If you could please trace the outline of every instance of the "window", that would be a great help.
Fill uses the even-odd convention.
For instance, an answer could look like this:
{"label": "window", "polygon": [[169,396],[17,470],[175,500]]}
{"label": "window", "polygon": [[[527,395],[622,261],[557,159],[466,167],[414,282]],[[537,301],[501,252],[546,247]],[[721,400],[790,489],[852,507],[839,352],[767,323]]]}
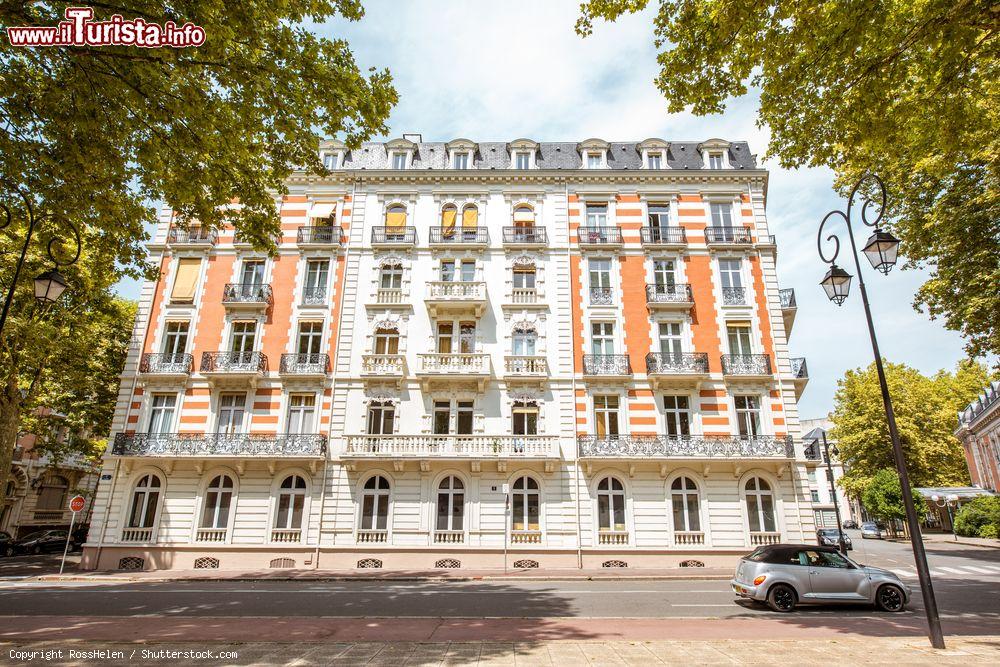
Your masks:
{"label": "window", "polygon": [[242,393],[222,393],[219,398],[219,409],[217,427],[216,431],[219,433],[234,434],[243,432],[244,419],[246,410],[246,395]]}
{"label": "window", "polygon": [[745,324],[727,324],[727,336],[729,351],[730,355],[741,356],[752,355],[751,336],[751,330],[749,325]]}
{"label": "window", "polygon": [[530,153],[525,151],[517,151],[514,157],[515,169],[523,170],[530,168]]}
{"label": "window", "polygon": [[663,361],[670,359],[681,360],[683,351],[682,325],[678,322],[660,322],[658,328],[658,337],[660,353],[663,357]]}
{"label": "window", "polygon": [[240,281],[241,285],[246,286],[258,287],[262,285],[264,281],[265,262],[261,260],[245,260],[242,265],[240,277]]}
{"label": "window", "polygon": [[469,168],[469,153],[465,152],[458,152],[454,154],[453,163],[453,168],[464,170]]}
{"label": "window", "polygon": [[512,408],[512,431],[514,435],[537,435],[538,431],[538,422],[539,410],[537,405],[533,402],[521,401],[515,401]]}
{"label": "window", "polygon": [[433,412],[433,433],[437,435],[445,435],[450,433],[450,427],[451,405],[450,401],[435,401]]}
{"label": "window", "polygon": [[322,344],[323,326],[323,322],[313,321],[306,321],[299,324],[297,351],[298,355],[316,355],[320,354]]}
{"label": "window", "polygon": [[289,402],[287,432],[293,434],[311,434],[316,432],[315,422],[316,404],[316,398],[314,394],[290,394]]}
{"label": "window", "polygon": [[392,168],[396,170],[402,170],[406,169],[407,163],[407,154],[404,152],[394,152],[392,155]]}
{"label": "window", "polygon": [[36,504],[36,509],[41,510],[61,510],[65,509],[65,503],[67,494],[69,487],[68,479],[58,475],[47,475],[39,488]]}
{"label": "window", "polygon": [[663,399],[667,435],[675,437],[686,437],[690,435],[690,425],[691,419],[689,403],[689,397],[683,395],[679,396],[665,395]]}
{"label": "window", "polygon": [[475,281],[476,275],[476,264],[475,260],[468,259],[457,262],[453,260],[442,260],[440,266],[440,280],[444,282],[452,282],[457,280],[464,282],[471,282]]}
{"label": "window", "polygon": [[536,353],[536,348],[537,336],[535,330],[522,327],[514,328],[512,335],[512,354],[515,356],[534,356]]}
{"label": "window", "polygon": [[614,322],[592,322],[592,354],[597,356],[612,355],[615,353],[614,337]]}
{"label": "window", "polygon": [[432,428],[434,434],[443,435],[451,433],[452,415],[454,411],[454,433],[458,435],[469,435],[473,433],[474,413],[474,402],[461,400],[453,402],[449,400],[435,400],[432,418]]}
{"label": "window", "polygon": [[329,274],[329,261],[324,259],[322,260],[311,260],[307,261],[304,288],[304,301],[308,304],[322,304],[325,300]]}
{"label": "window", "polygon": [[334,170],[338,168],[339,160],[339,155],[336,153],[324,153],[322,158],[324,167],[329,170]]}
{"label": "window", "polygon": [[602,228],[607,226],[607,214],[608,208],[606,204],[594,204],[588,203],[586,206],[586,226],[591,227],[600,227]]}
{"label": "window", "polygon": [[388,509],[390,490],[390,486],[387,480],[381,474],[371,478],[365,483],[362,496],[361,523],[360,530],[379,530],[383,531],[387,529]]}
{"label": "window", "polygon": [[473,401],[457,401],[456,408],[456,434],[467,435],[472,434],[473,430]]}
{"label": "window", "polygon": [[187,346],[187,342],[189,330],[189,322],[185,321],[171,321],[166,323],[166,328],[164,338],[163,353],[170,355],[179,355],[185,353]]}
{"label": "window", "polygon": [[603,155],[599,152],[588,152],[586,155],[586,164],[588,169],[597,169],[601,168]]}
{"label": "window", "polygon": [[451,203],[442,207],[441,219],[442,237],[450,239],[454,236],[455,229],[457,218],[457,207]]}
{"label": "window", "polygon": [[710,152],[708,157],[709,169],[723,169],[723,154],[720,152]]}
{"label": "window", "polygon": [[820,496],[818,491],[816,490],[812,490],[811,493],[811,498],[812,502],[816,503],[820,502]]}
{"label": "window", "polygon": [[439,322],[437,326],[437,352],[441,354],[448,354],[452,352],[452,342],[454,331],[454,324],[451,322]]}
{"label": "window", "polygon": [[368,405],[367,428],[368,435],[388,435],[394,433],[394,427],[395,407],[391,402],[385,401],[373,401]]}
{"label": "window", "polygon": [[171,294],[171,302],[188,304],[193,303],[195,296],[200,275],[201,259],[195,258],[178,258],[177,271]]}
{"label": "window", "polygon": [[[648,207],[648,221],[650,228],[657,230],[662,230],[669,227],[670,217],[670,209],[669,205],[659,204],[650,204]],[[660,240],[658,237],[653,240]]]}
{"label": "window", "polygon": [[388,228],[398,229],[406,226],[406,208],[400,204],[392,204],[386,210],[385,226]]}
{"label": "window", "polygon": [[594,414],[596,429],[596,433],[598,437],[616,437],[619,433],[619,397],[616,395],[599,395],[594,397]]}
{"label": "window", "polygon": [[589,278],[591,290],[597,289],[604,290],[610,290],[611,286],[611,261],[607,259],[593,259],[589,261]]}
{"label": "window", "polygon": [[746,438],[759,436],[760,430],[760,399],[756,396],[735,396],[734,398],[736,409],[738,428],[740,436]]}
{"label": "window", "polygon": [[536,286],[536,269],[532,266],[520,266],[513,269],[512,275],[513,289],[518,290],[534,290]]}
{"label": "window", "polygon": [[671,494],[674,531],[688,531],[697,532],[701,530],[700,522],[699,497],[697,487],[691,478],[683,476],[674,480],[671,486]]}
{"label": "window", "polygon": [[389,264],[381,267],[379,275],[379,288],[385,290],[401,290],[403,274],[403,268],[401,264]]}
{"label": "window", "polygon": [[253,351],[255,344],[257,321],[235,321],[232,326],[230,351],[234,353],[249,353]]}
{"label": "window", "polygon": [[512,491],[512,531],[540,531],[540,492],[538,483],[533,477],[523,476],[515,481]]}
{"label": "window", "polygon": [[153,394],[152,399],[148,431],[151,434],[162,434],[171,433],[173,429],[177,398],[175,394]]}
{"label": "window", "polygon": [[657,170],[661,169],[661,153],[649,153],[647,160],[647,168],[653,170]]}
{"label": "window", "polygon": [[765,480],[757,477],[752,477],[745,483],[746,500],[749,528],[751,532],[776,532],[774,505],[774,500],[770,486]]}
{"label": "window", "polygon": [[377,355],[395,355],[399,353],[399,333],[395,328],[381,327],[375,330],[373,352]]}
{"label": "window", "polygon": [[710,204],[710,209],[712,222],[712,226],[717,227],[724,227],[731,228],[733,224],[732,212],[732,208],[731,204],[714,202]]}
{"label": "window", "polygon": [[520,228],[533,228],[535,223],[535,216],[534,211],[531,206],[523,204],[514,208],[513,218],[514,226]]}
{"label": "window", "polygon": [[478,208],[474,205],[470,205],[465,206],[462,212],[462,220],[463,238],[468,241],[476,241],[478,237]]}
{"label": "window", "polygon": [[625,497],[623,485],[616,477],[606,477],[598,484],[598,527],[601,532],[622,532],[626,531],[625,512]]}
{"label": "window", "polygon": [[740,259],[719,259],[719,266],[722,285],[724,289],[735,288],[742,289],[742,263]]}
{"label": "window", "polygon": [[655,291],[659,294],[672,294],[675,286],[675,264],[673,260],[655,260],[653,263],[653,281]]}
{"label": "window", "polygon": [[274,528],[278,530],[301,530],[306,492],[306,482],[301,476],[292,475],[285,478],[280,485]]}
{"label": "window", "polygon": [[206,491],[204,504],[200,527],[208,529],[224,529],[228,528],[230,508],[232,503],[234,485],[232,479],[227,475],[223,474],[213,478]]}
{"label": "window", "polygon": [[474,322],[460,322],[459,327],[460,334],[459,341],[459,352],[463,354],[471,354],[475,352],[476,330],[476,326]]}
{"label": "window", "polygon": [[451,282],[455,280],[456,276],[456,262],[452,260],[442,260],[440,266],[440,272],[439,276],[441,281],[446,282]]}
{"label": "window", "polygon": [[156,475],[148,474],[140,478],[133,491],[131,507],[127,524],[127,528],[150,528],[154,526],[161,486],[161,481]]}
{"label": "window", "polygon": [[438,487],[437,495],[436,530],[441,531],[463,531],[464,507],[464,484],[458,477],[451,475],[442,480]]}

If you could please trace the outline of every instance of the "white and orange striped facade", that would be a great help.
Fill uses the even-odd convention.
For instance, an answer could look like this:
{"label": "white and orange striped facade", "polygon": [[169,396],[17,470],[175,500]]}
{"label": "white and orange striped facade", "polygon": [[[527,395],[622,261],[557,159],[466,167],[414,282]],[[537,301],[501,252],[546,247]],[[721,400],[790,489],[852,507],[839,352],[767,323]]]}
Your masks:
{"label": "white and orange striped facade", "polygon": [[800,443],[797,400],[806,382],[805,363],[788,352],[795,296],[778,288],[775,245],[765,217],[767,172],[758,168],[746,142],[541,142],[427,143],[399,139],[352,149],[330,142],[321,148],[329,176],[295,172],[278,202],[283,232],[271,256],[240,243],[231,231],[180,230],[165,211],[149,249],[161,277],[143,288],[132,353],[127,364],[84,559],[88,568],[333,568],[672,567],[691,559],[721,566],[759,543],[814,540],[814,521],[807,472],[817,458]]}

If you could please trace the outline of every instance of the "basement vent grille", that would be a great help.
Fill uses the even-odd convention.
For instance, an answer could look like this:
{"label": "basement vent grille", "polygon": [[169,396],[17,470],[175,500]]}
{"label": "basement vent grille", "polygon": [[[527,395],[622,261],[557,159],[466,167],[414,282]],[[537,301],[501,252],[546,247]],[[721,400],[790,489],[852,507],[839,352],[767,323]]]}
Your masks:
{"label": "basement vent grille", "polygon": [[273,569],[286,569],[295,567],[295,561],[290,558],[275,558],[270,561],[269,567]]}
{"label": "basement vent grille", "polygon": [[218,569],[220,564],[219,558],[209,557],[200,557],[195,560],[194,565],[194,569]]}
{"label": "basement vent grille", "polygon": [[448,558],[444,559],[441,559],[435,562],[435,568],[450,569],[456,569],[461,567],[461,563],[459,560],[452,558]]}
{"label": "basement vent grille", "polygon": [[539,566],[538,561],[527,559],[521,559],[523,560],[518,560],[513,563],[513,567],[516,569],[525,569],[538,568]]}
{"label": "basement vent grille", "polygon": [[119,570],[144,570],[144,559],[140,557],[135,557],[131,556],[129,557],[124,557],[119,560],[118,567]]}
{"label": "basement vent grille", "polygon": [[627,562],[620,560],[609,560],[602,563],[602,568],[627,568],[628,566]]}
{"label": "basement vent grille", "polygon": [[380,569],[384,566],[380,559],[368,558],[359,560],[357,564],[357,569]]}

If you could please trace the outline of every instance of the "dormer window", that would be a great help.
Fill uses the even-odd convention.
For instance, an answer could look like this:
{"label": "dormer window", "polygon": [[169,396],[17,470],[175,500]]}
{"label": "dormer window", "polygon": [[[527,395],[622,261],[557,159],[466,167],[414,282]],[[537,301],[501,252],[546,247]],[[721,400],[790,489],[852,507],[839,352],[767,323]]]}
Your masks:
{"label": "dormer window", "polygon": [[392,155],[392,168],[396,170],[405,170],[407,165],[407,154],[404,152],[394,152]]}
{"label": "dormer window", "polygon": [[530,168],[531,154],[526,151],[517,151],[514,156],[515,168],[519,170],[525,170]]}
{"label": "dormer window", "polygon": [[469,153],[465,152],[455,152],[453,160],[453,168],[458,169],[464,170],[469,168],[470,159]]}
{"label": "dormer window", "polygon": [[708,161],[709,169],[724,169],[724,158],[722,152],[716,152],[714,151],[709,153],[708,157]]}
{"label": "dormer window", "polygon": [[603,160],[603,155],[598,152],[588,152],[586,155],[586,165],[588,169],[601,169]]}
{"label": "dormer window", "polygon": [[331,152],[322,154],[322,162],[324,167],[328,170],[336,170],[339,166],[339,154]]}
{"label": "dormer window", "polygon": [[662,168],[661,164],[661,153],[649,153],[647,160],[647,168],[653,170],[658,170]]}
{"label": "dormer window", "polygon": [[714,170],[728,169],[730,167],[729,160],[729,151],[732,145],[730,142],[717,138],[705,141],[698,145],[698,150],[701,154],[703,161],[703,168]]}

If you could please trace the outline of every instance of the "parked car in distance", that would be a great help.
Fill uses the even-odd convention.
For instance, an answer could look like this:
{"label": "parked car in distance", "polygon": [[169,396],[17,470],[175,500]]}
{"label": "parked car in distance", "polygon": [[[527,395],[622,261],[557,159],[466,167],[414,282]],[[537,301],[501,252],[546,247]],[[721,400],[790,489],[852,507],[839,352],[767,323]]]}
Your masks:
{"label": "parked car in distance", "polygon": [[65,545],[67,537],[67,531],[63,530],[44,530],[29,534],[19,540],[15,544],[15,550],[20,553],[39,554],[43,552],[49,552],[62,551]]}
{"label": "parked car in distance", "polygon": [[[839,546],[839,542],[841,530],[829,528],[823,528],[816,531],[818,543],[822,546]],[[843,537],[847,550],[853,550],[853,545],[849,536],[844,533]]]}
{"label": "parked car in distance", "polygon": [[876,539],[883,539],[884,535],[883,531],[875,522],[866,522],[861,524],[861,533],[862,539],[867,539],[871,538]]}
{"label": "parked car in distance", "polygon": [[842,527],[845,529],[858,529],[858,523],[852,519],[848,519],[843,522]]}
{"label": "parked car in distance", "polygon": [[0,531],[0,555],[8,557],[15,555],[16,550],[14,545],[15,541],[11,535],[4,531]]}
{"label": "parked car in distance", "polygon": [[840,553],[836,548],[810,545],[779,544],[762,546],[739,561],[731,586],[738,596],[767,604],[773,611],[790,613],[798,604],[815,603],[872,603],[880,610],[891,612],[903,611],[910,598],[910,589],[891,571],[859,564]]}
{"label": "parked car in distance", "polygon": [[71,548],[75,550],[81,548],[86,541],[90,526],[88,523],[80,526],[75,527],[72,533],[71,542]]}

